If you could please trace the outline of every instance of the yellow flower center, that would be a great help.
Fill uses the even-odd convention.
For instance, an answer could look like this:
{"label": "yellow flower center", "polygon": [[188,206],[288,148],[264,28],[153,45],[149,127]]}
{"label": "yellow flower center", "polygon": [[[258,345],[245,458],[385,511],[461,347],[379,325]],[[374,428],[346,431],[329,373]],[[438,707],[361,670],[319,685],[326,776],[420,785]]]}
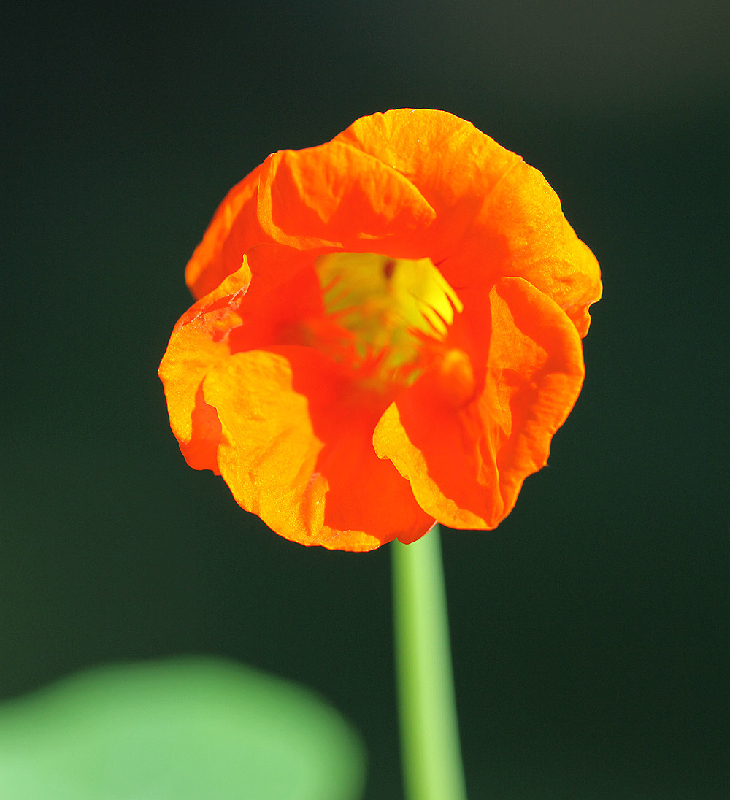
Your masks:
{"label": "yellow flower center", "polygon": [[422,372],[420,362],[425,340],[443,341],[456,313],[461,312],[463,307],[457,295],[430,259],[413,260],[392,258],[376,254],[346,253],[325,255],[317,260],[316,269],[322,288],[326,314],[353,337],[354,357],[361,363],[377,364],[377,378],[410,385]]}

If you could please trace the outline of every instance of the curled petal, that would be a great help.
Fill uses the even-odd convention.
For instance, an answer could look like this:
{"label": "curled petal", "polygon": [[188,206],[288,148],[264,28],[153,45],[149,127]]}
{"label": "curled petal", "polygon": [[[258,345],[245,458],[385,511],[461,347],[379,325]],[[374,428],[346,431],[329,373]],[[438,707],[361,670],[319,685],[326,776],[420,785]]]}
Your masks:
{"label": "curled petal", "polygon": [[306,545],[321,545],[329,549],[370,550],[398,536],[411,540],[423,535],[435,521],[418,507],[409,486],[390,463],[377,458],[372,447],[372,432],[380,411],[352,393],[348,377],[317,351],[295,345],[235,354],[215,366],[204,379],[205,401],[216,409],[223,431],[217,455],[220,471],[240,506],[256,514],[280,535]]}
{"label": "curled petal", "polygon": [[413,236],[414,231],[422,230],[434,220],[435,212],[413,184],[397,171],[381,161],[342,142],[334,141],[320,146],[299,151],[281,151],[270,156],[261,175],[257,210],[259,223],[271,241],[305,250],[331,248],[354,252],[383,252],[402,249]]}
{"label": "curled petal", "polygon": [[602,297],[599,266],[592,252],[577,236],[564,216],[559,198],[539,171],[520,160],[487,197],[479,217],[475,222],[473,247],[481,252],[484,239],[492,242],[495,261],[502,275],[523,277],[556,302],[570,317],[582,338],[587,333],[590,322],[588,307]]}
{"label": "curled petal", "polygon": [[264,165],[260,165],[228,192],[216,211],[201,241],[188,262],[185,273],[186,284],[197,301],[218,287],[223,280],[241,267],[243,257],[250,246],[263,238],[261,232],[257,230],[255,210],[257,199],[259,177]]}
{"label": "curled petal", "polygon": [[171,427],[190,465],[196,468],[217,470],[214,457],[216,445],[216,424],[199,391],[203,379],[211,367],[229,355],[230,349],[226,336],[229,330],[241,324],[241,318],[233,299],[247,293],[251,275],[245,262],[243,267],[229,277],[214,291],[193,305],[176,324],[166,351],[159,368],[159,376],[164,385]]}
{"label": "curled petal", "polygon": [[437,263],[452,255],[482,207],[484,201],[506,172],[521,161],[520,157],[502,147],[472,124],[447,112],[427,109],[397,109],[360,118],[333,140],[347,143],[387,165],[408,179],[434,210],[436,215],[434,224],[421,240],[422,252]]}
{"label": "curled petal", "polygon": [[449,394],[438,390],[439,375],[426,375],[387,409],[376,428],[373,441],[378,456],[389,459],[410,483],[419,505],[442,523],[457,528],[494,528],[512,509],[524,479],[546,464],[552,436],[568,415],[580,391],[584,373],[580,336],[564,312],[550,299],[522,278],[506,278],[498,282],[490,294],[492,332],[483,389],[479,397],[463,408],[456,409],[448,402]]}
{"label": "curled petal", "polygon": [[203,380],[210,370],[233,353],[289,341],[296,342],[304,338],[300,324],[302,319],[316,320],[322,312],[320,287],[314,270],[299,269],[282,285],[268,287],[265,280],[252,285],[248,262],[244,259],[244,265],[217,288],[193,305],[176,324],[159,370],[160,377],[164,385],[172,429],[190,466],[197,469],[210,469],[217,473],[217,447],[220,440],[220,424],[215,410],[205,401],[202,389]]}

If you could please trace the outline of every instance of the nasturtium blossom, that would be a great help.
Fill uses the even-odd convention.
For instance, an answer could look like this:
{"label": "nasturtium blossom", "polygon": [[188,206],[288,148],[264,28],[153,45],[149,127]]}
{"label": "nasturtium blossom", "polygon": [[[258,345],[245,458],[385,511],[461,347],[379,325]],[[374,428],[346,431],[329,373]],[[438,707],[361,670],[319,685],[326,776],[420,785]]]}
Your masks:
{"label": "nasturtium blossom", "polygon": [[197,301],[177,322],[160,368],[173,432],[189,465],[222,475],[237,502],[290,541],[363,552],[395,539],[409,543],[424,535],[437,521],[454,528],[493,529],[512,509],[525,478],[546,464],[551,439],[574,405],[585,377],[581,340],[589,328],[589,306],[601,296],[598,262],[566,221],[558,198],[540,173],[467,122],[443,111],[404,109],[361,118],[327,144],[302,150],[275,152],[228,193],[187,266],[186,281]]}

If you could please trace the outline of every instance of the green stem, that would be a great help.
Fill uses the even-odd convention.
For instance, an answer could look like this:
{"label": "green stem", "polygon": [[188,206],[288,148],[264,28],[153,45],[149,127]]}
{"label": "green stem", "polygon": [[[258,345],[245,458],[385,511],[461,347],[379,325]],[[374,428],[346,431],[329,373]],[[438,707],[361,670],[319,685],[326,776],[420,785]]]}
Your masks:
{"label": "green stem", "polygon": [[394,618],[396,659],[401,729],[401,741],[406,800],[465,800],[466,796],[460,750],[451,661],[444,580],[438,525],[431,532],[411,545],[393,542]]}

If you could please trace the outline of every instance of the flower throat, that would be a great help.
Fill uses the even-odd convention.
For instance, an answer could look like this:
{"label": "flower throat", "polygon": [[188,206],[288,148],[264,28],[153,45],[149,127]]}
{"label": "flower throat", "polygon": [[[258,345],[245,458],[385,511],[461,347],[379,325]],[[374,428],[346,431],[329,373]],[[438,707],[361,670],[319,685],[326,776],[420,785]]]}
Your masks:
{"label": "flower throat", "polygon": [[355,357],[362,364],[375,363],[380,377],[410,384],[421,374],[423,353],[425,342],[443,342],[456,313],[461,312],[463,307],[457,295],[430,259],[409,260],[368,253],[329,254],[316,260],[316,269],[322,289],[325,310],[329,318],[337,322],[338,326],[352,336]]}

